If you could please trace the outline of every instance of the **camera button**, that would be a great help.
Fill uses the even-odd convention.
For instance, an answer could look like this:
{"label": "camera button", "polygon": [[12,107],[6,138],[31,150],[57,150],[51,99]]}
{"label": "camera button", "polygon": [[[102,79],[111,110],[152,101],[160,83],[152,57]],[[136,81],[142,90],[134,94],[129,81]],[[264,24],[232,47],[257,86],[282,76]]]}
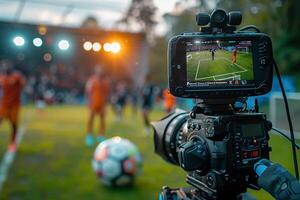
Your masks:
{"label": "camera button", "polygon": [[260,60],[260,64],[263,65],[267,64],[266,63],[266,56],[262,57],[258,60]]}
{"label": "camera button", "polygon": [[242,164],[246,164],[250,163],[246,160],[241,161],[244,163]]}
{"label": "camera button", "polygon": [[265,53],[267,50],[265,47],[263,48],[259,48],[258,52],[261,54],[261,53]]}
{"label": "camera button", "polygon": [[265,67],[261,65],[260,64],[259,69],[264,70],[265,70]]}
{"label": "camera button", "polygon": [[182,87],[178,87],[175,89],[175,93],[178,95],[183,95],[184,93],[184,89]]}

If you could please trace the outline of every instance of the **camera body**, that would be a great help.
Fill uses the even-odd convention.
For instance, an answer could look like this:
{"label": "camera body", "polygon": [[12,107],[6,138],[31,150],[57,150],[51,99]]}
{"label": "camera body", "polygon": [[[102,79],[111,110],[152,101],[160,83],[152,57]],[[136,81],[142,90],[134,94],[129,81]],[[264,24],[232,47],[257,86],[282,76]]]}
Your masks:
{"label": "camera body", "polygon": [[237,194],[245,192],[247,187],[257,189],[257,176],[253,169],[253,165],[262,158],[269,158],[268,133],[270,129],[270,125],[263,113],[240,113],[236,114],[219,116],[213,116],[201,114],[196,114],[195,118],[189,118],[187,124],[188,128],[187,139],[186,143],[178,147],[179,165],[189,173],[187,177],[187,182],[196,188],[207,191],[212,191],[206,195],[212,196],[216,194],[219,196],[223,196],[230,191],[231,194],[235,193]]}
{"label": "camera body", "polygon": [[[178,97],[193,98],[222,98],[248,96],[260,95],[268,93],[271,89],[272,83],[273,68],[272,63],[272,44],[270,38],[266,35],[262,33],[255,33],[251,32],[245,33],[222,33],[210,34],[197,32],[195,33],[187,33],[171,38],[169,42],[168,53],[168,64],[169,86],[171,94]],[[232,55],[237,48],[237,62],[232,64]],[[220,62],[225,64],[219,73],[215,72]],[[209,55],[212,51],[215,57],[219,54],[221,55],[213,60]],[[243,59],[239,63],[239,58]],[[207,68],[213,69],[211,72]]]}
{"label": "camera body", "polygon": [[198,112],[194,111],[188,114],[180,109],[157,122],[153,123],[155,134],[155,152],[171,163],[181,166],[188,173],[186,181],[196,189],[200,196],[206,199],[215,199],[236,197],[239,194],[246,192],[246,188],[258,189],[257,180],[257,176],[253,169],[253,164],[263,158],[268,159],[270,149],[268,145],[269,136],[268,131],[272,128],[264,113],[235,113],[231,111],[223,115],[208,115],[198,110]]}

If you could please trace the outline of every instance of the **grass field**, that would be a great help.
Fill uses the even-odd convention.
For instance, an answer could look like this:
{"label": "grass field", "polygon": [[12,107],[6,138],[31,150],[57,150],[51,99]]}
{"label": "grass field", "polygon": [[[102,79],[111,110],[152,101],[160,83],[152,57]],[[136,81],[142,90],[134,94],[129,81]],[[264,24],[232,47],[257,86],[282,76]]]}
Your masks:
{"label": "grass field", "polygon": [[[97,179],[91,169],[91,161],[93,150],[85,147],[84,142],[85,124],[87,113],[85,107],[75,106],[56,106],[47,108],[43,116],[38,116],[34,108],[29,106],[23,109],[22,116],[24,122],[25,118],[29,119],[27,128],[22,142],[19,148],[14,162],[9,171],[8,177],[3,189],[0,193],[0,199],[24,200],[41,199],[90,199],[113,200],[122,199],[135,200],[152,200],[157,199],[157,195],[163,185],[178,186],[185,186],[185,172],[178,167],[168,164],[155,154],[153,150],[153,142],[152,135],[146,136],[143,130],[141,115],[133,114],[127,109],[124,120],[120,122],[115,122],[112,113],[109,114],[108,127],[108,137],[117,135],[128,138],[137,144],[143,156],[144,162],[142,175],[137,179],[135,184],[132,188],[114,189],[104,187]],[[285,140],[278,136],[272,136],[271,143],[273,150],[271,157],[273,161],[281,163],[293,173],[292,158],[289,143]],[[6,122],[0,128],[0,149],[2,157],[7,145],[8,137],[8,126]],[[272,199],[269,195],[263,192],[251,192],[259,199],[265,200]],[[162,117],[163,113],[159,111],[154,111],[151,117],[153,120]]]}
{"label": "grass field", "polygon": [[240,75],[239,80],[253,80],[252,57],[252,53],[245,53],[237,52],[237,62],[234,64],[232,64],[231,59],[231,52],[223,50],[217,50],[215,53],[215,58],[213,62],[211,52],[207,51],[191,52],[187,54],[188,59],[187,64],[187,77],[188,81],[208,81],[229,80],[233,80],[235,75]]}

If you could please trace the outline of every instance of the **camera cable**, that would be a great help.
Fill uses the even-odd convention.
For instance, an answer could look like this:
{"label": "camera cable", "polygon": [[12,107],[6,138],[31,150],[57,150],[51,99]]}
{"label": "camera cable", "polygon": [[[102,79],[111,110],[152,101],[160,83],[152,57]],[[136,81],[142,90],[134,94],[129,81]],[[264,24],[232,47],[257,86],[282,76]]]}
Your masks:
{"label": "camera cable", "polygon": [[293,127],[291,118],[290,113],[288,102],[286,94],[281,77],[278,66],[274,58],[273,57],[273,62],[276,73],[279,83],[283,97],[284,102],[287,116],[290,132],[292,147],[293,161],[294,163],[295,175],[297,179],[298,181],[299,179],[299,174],[298,167],[297,154],[296,149],[297,147],[295,139]]}

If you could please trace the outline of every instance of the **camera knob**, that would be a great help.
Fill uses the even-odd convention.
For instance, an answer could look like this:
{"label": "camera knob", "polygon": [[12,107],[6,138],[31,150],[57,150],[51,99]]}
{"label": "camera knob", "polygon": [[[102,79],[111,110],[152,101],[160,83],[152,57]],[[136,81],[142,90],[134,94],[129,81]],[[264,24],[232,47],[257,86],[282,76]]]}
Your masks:
{"label": "camera knob", "polygon": [[180,165],[183,169],[187,171],[200,170],[205,170],[208,164],[209,155],[206,147],[205,143],[200,140],[201,139],[192,138],[191,140],[179,146],[178,156]]}
{"label": "camera knob", "polygon": [[207,184],[210,188],[214,188],[215,190],[216,186],[216,177],[214,173],[209,173],[206,178],[207,178]]}
{"label": "camera knob", "polygon": [[192,129],[195,130],[197,129],[197,124],[193,123],[192,125]]}
{"label": "camera knob", "polygon": [[267,121],[266,125],[268,130],[269,132],[272,128],[272,122],[267,120]]}

